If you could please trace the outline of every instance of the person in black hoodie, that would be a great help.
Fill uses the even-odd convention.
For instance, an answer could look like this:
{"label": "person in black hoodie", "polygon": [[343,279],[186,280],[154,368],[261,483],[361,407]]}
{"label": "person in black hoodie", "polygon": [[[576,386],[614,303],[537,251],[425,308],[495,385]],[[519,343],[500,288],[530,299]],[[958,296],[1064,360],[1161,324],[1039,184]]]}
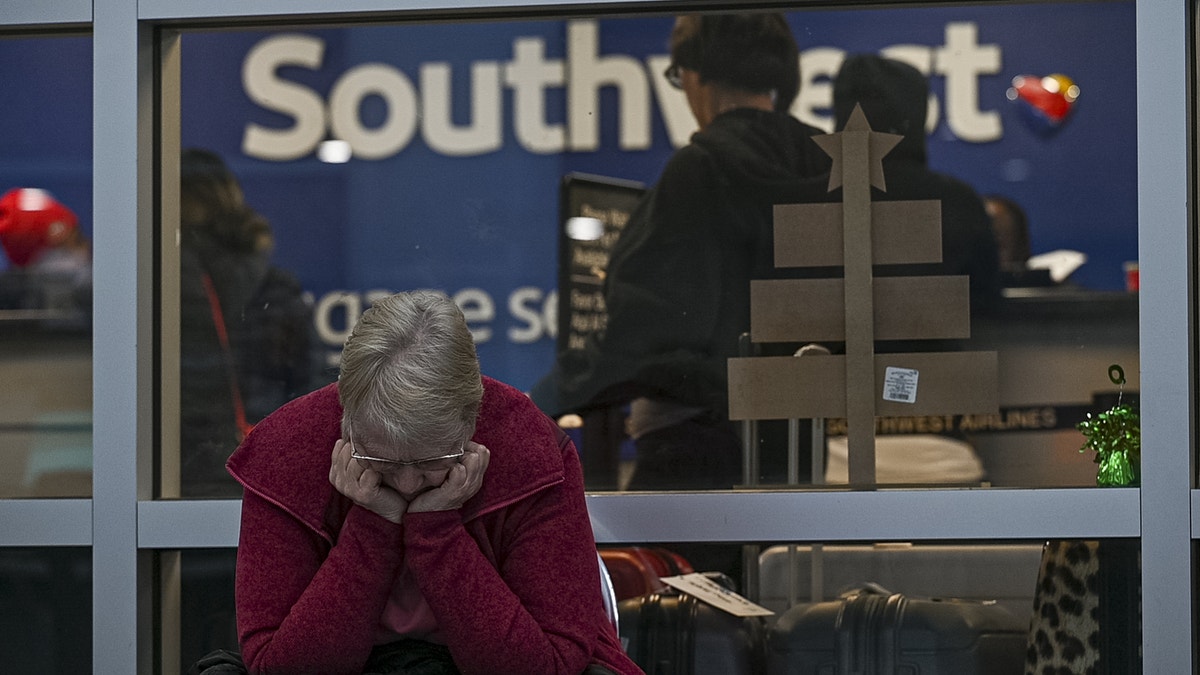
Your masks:
{"label": "person in black hoodie", "polygon": [[729,15],[690,15],[677,18],[670,40],[671,63],[665,77],[684,92],[700,130],[669,159],[658,181],[637,206],[611,254],[604,288],[608,315],[605,332],[581,354],[574,354],[530,393],[550,415],[630,401],[629,431],[635,442],[637,460],[628,489],[715,489],[731,487],[742,480],[740,437],[728,418],[727,359],[738,355],[738,337],[750,328],[749,280],[777,276],[773,261],[773,204],[825,200],[829,159],[810,138],[820,132],[787,114],[799,90],[799,51],[790,29],[780,14],[758,13]]}
{"label": "person in black hoodie", "polygon": [[904,139],[883,158],[882,164],[887,188],[886,192],[872,187],[872,200],[940,200],[942,217],[942,263],[889,266],[879,271],[880,275],[969,275],[972,316],[978,316],[994,310],[1001,296],[998,246],[983,201],[971,186],[960,180],[931,170],[928,165],[926,149],[929,88],[927,78],[909,64],[871,54],[848,55],[833,82],[833,106],[836,129],[842,131],[856,104],[860,106],[873,131],[902,135]]}

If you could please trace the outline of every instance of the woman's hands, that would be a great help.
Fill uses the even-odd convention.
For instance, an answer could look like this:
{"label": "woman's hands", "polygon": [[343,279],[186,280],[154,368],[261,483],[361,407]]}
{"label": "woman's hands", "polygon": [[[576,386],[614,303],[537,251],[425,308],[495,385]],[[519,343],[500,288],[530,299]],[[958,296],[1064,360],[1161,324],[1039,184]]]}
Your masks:
{"label": "woman's hands", "polygon": [[[414,466],[396,467],[395,472],[386,473],[366,468],[351,456],[351,445],[342,438],[334,443],[331,459],[330,482],[342,494],[357,504],[392,522],[400,524],[405,513],[458,509],[480,490],[491,455],[485,446],[471,441],[464,443],[464,454],[460,462],[447,469],[426,472]],[[400,472],[414,472],[419,480],[420,490],[408,500],[395,486],[402,480],[411,485],[415,480],[413,475],[400,476]]]}
{"label": "woman's hands", "polygon": [[460,508],[464,503],[478,492],[482,485],[484,475],[490,460],[490,452],[485,446],[468,440],[464,445],[464,454],[462,460],[451,468],[440,485],[417,496],[410,504],[408,510],[414,512],[453,510]]}
{"label": "woman's hands", "polygon": [[409,504],[397,491],[384,483],[384,474],[365,468],[356,460],[351,457],[352,447],[345,439],[338,439],[334,444],[331,461],[330,482],[339,492],[361,506],[396,524],[401,523],[404,513],[408,510]]}

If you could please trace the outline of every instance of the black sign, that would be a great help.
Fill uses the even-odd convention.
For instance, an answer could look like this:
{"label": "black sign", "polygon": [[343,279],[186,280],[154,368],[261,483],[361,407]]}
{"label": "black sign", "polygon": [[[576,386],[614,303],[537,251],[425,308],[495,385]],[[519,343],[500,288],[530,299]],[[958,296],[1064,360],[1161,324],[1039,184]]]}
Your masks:
{"label": "black sign", "polygon": [[604,279],[611,251],[645,190],[641,183],[585,174],[569,174],[562,182],[559,240],[559,298],[557,346],[559,353],[583,348],[588,337],[604,329],[607,317],[604,299]]}

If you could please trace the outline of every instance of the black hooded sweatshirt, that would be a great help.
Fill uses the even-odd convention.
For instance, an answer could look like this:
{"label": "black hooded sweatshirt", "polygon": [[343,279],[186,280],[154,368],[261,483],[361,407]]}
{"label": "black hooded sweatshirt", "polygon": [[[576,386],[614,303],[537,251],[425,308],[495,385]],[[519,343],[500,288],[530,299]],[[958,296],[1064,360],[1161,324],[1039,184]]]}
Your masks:
{"label": "black hooded sweatshirt", "polygon": [[786,114],[752,109],[737,109],[721,114],[671,157],[660,178],[635,209],[611,255],[604,287],[608,316],[606,331],[586,351],[567,354],[557,367],[559,390],[553,393],[543,380],[531,395],[551,415],[645,396],[708,409],[720,419],[727,419],[727,358],[738,355],[738,337],[750,328],[749,280],[781,276],[773,264],[773,204],[827,201],[829,159],[810,138],[820,132]]}
{"label": "black hooded sweatshirt", "polygon": [[972,314],[977,315],[993,310],[1000,298],[999,260],[996,241],[982,201],[975,191],[963,181],[929,170],[926,151],[926,127],[929,91],[926,77],[910,65],[874,55],[864,54],[847,57],[834,81],[833,98],[836,128],[842,130],[856,104],[861,106],[872,131],[903,135],[902,141],[883,158],[886,192],[872,186],[872,199],[876,201],[899,200],[940,200],[942,215],[942,263],[882,267],[875,272],[879,275],[969,275]]}

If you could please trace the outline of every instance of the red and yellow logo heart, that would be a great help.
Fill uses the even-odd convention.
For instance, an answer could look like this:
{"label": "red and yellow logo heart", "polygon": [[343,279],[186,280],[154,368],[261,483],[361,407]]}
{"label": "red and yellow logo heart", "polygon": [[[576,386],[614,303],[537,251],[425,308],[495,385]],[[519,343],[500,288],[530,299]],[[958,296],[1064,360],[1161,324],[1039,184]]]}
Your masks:
{"label": "red and yellow logo heart", "polygon": [[1052,74],[1042,77],[1031,75],[1019,75],[1013,78],[1012,85],[1007,91],[1006,95],[1009,100],[1021,106],[1023,112],[1027,114],[1032,123],[1040,130],[1049,130],[1056,129],[1064,123],[1073,109],[1080,95],[1080,89],[1069,76],[1061,74]]}

